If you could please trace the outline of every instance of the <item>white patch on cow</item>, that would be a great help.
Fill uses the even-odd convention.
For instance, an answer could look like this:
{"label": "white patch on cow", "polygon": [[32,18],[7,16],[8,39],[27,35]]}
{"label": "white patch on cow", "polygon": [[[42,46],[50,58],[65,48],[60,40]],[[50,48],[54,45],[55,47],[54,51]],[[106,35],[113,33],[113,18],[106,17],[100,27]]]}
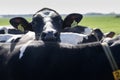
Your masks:
{"label": "white patch on cow", "polygon": [[22,58],[25,51],[27,47],[32,41],[31,39],[30,41],[29,41],[23,45],[20,49],[20,53],[19,58],[20,60]]}
{"label": "white patch on cow", "polygon": [[107,42],[113,38],[107,37],[103,39],[103,42]]}
{"label": "white patch on cow", "polygon": [[57,31],[53,28],[53,24],[52,23],[48,21],[48,23],[47,21],[44,27],[44,31],[46,32],[50,32],[48,31],[52,32],[50,31],[55,32]]}
{"label": "white patch on cow", "polygon": [[60,34],[60,38],[62,43],[67,43],[71,44],[76,45],[79,43],[82,43],[83,39],[83,38],[87,38],[87,35],[76,33],[69,32],[65,32]]}
{"label": "white patch on cow", "polygon": [[0,34],[0,42],[5,41],[5,42],[12,37],[14,36],[10,34]]}
{"label": "white patch on cow", "polygon": [[54,11],[46,10],[38,12],[37,13],[36,15],[41,15],[43,17],[53,17],[57,15]]}
{"label": "white patch on cow", "polygon": [[88,35],[87,35],[83,38],[88,39]]}
{"label": "white patch on cow", "polygon": [[53,20],[49,17],[45,17],[44,20],[44,22],[51,22]]}
{"label": "white patch on cow", "polygon": [[11,38],[10,38],[6,40],[6,43],[10,43],[12,40],[16,40],[17,38],[21,38],[22,37],[22,33],[21,35],[11,35]]}
{"label": "white patch on cow", "polygon": [[92,30],[93,29],[87,28],[85,28],[84,34],[87,35],[91,34]]}
{"label": "white patch on cow", "polygon": [[34,40],[35,38],[35,32],[29,31],[23,36],[22,35],[22,39],[24,39],[28,37],[30,40]]}
{"label": "white patch on cow", "polygon": [[[83,34],[76,33],[68,32],[64,32],[60,33],[61,44],[62,43],[67,43],[71,44],[76,45],[79,43],[82,43],[83,42],[83,38],[89,39],[88,38],[88,36]],[[35,38],[35,33],[30,31],[20,39],[23,41],[27,36],[27,41],[32,40],[36,39]],[[26,41],[26,40],[25,39],[25,41]]]}

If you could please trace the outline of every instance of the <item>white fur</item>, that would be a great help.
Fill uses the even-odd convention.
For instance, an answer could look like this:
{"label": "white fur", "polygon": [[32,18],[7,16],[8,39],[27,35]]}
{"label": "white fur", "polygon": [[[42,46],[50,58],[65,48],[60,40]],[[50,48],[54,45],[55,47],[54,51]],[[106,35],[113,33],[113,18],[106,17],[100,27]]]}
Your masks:
{"label": "white fur", "polygon": [[68,32],[64,32],[66,33],[61,33],[60,38],[62,43],[67,43],[71,44],[76,45],[79,43],[82,43],[83,39],[84,38],[88,38],[87,35],[76,33]]}
{"label": "white fur", "polygon": [[[61,43],[67,43],[75,45],[79,43],[82,43],[84,37],[85,38],[87,39],[88,38],[87,35],[77,33],[67,32],[62,32],[60,35]],[[35,39],[35,33],[30,31],[27,33],[27,36],[25,35],[24,37],[30,37],[30,39],[28,40]],[[23,38],[23,39],[24,39],[25,38]]]}
{"label": "white fur", "polygon": [[91,34],[92,30],[93,29],[87,28],[85,28],[85,30],[84,34],[87,35]]}
{"label": "white fur", "polygon": [[32,41],[31,39],[30,41],[29,41],[23,45],[20,49],[20,53],[19,58],[20,60],[22,58],[25,51],[27,47]]}
{"label": "white fur", "polygon": [[7,34],[0,34],[0,41],[10,42],[12,40],[22,36],[23,35],[19,35]]}
{"label": "white fur", "polygon": [[[88,39],[87,35],[77,33],[67,32],[62,32],[60,35],[61,43],[67,43],[75,45],[79,43],[82,43],[83,39],[84,38]],[[34,40],[35,38],[35,33],[30,31],[24,36],[23,36],[21,40],[26,39],[24,38],[29,37],[29,40]]]}
{"label": "white fur", "polygon": [[22,34],[18,35],[11,35],[11,37],[5,41],[7,42],[5,43],[9,43],[13,40],[17,40],[15,39],[20,38],[22,37]]}
{"label": "white fur", "polygon": [[12,37],[11,35],[7,34],[0,34],[0,41],[6,41]]}
{"label": "white fur", "polygon": [[107,37],[103,39],[103,42],[107,42],[113,38]]}

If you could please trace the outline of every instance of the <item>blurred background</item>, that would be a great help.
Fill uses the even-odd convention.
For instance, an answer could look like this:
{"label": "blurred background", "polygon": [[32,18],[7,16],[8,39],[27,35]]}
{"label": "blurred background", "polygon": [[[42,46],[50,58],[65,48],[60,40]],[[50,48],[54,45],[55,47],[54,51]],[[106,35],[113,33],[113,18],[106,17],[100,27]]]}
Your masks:
{"label": "blurred background", "polygon": [[31,21],[32,15],[39,10],[45,7],[47,7],[56,10],[63,18],[63,20],[65,16],[71,13],[78,13],[83,14],[83,18],[79,25],[87,26],[93,28],[99,28],[103,30],[103,32],[107,32],[112,31],[117,32],[115,33],[120,34],[120,0],[0,0],[0,26],[9,26],[9,19],[13,18],[14,17],[24,17],[29,21]]}

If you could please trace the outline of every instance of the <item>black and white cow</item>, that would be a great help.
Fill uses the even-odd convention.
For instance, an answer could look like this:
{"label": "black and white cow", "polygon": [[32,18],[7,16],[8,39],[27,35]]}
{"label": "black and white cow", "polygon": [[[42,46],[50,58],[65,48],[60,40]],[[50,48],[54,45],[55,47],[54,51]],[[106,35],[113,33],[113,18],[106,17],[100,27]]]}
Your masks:
{"label": "black and white cow", "polygon": [[[18,29],[24,32],[25,31],[27,30],[35,32],[35,38],[36,40],[51,41],[60,41],[61,38],[61,41],[64,41],[62,35],[65,37],[66,36],[70,37],[69,33],[61,33],[60,35],[60,33],[63,29],[64,24],[67,28],[66,24],[68,24],[69,22],[69,21],[73,20],[70,23],[70,24],[74,22],[73,21],[77,21],[79,22],[81,19],[81,17],[82,15],[76,13],[68,15],[65,20],[62,20],[61,16],[55,11],[51,9],[45,8],[43,8],[43,9],[35,13],[33,16],[32,22],[29,23],[27,20],[21,17],[17,17],[13,18],[10,20],[10,24],[17,29]],[[73,37],[72,41],[74,39]],[[24,40],[23,37],[22,39]],[[69,38],[68,40],[70,40]],[[79,42],[81,42],[80,40]],[[73,18],[70,18],[71,17]],[[74,36],[74,33],[73,34]],[[33,37],[34,39],[34,36]]]}
{"label": "black and white cow", "polygon": [[16,34],[18,35],[14,34],[0,34],[0,42],[4,42],[9,43],[14,42],[14,40],[19,39],[25,34]]}
{"label": "black and white cow", "polygon": [[[33,17],[32,22],[29,23],[27,20],[21,17],[16,17],[11,19],[10,22],[12,26],[24,32],[24,31],[28,30],[26,31],[31,31],[35,32],[35,37],[34,39],[34,35],[32,39],[47,41],[52,41],[65,42],[74,44],[81,43],[92,42],[97,41],[102,39],[103,35],[103,34],[101,35],[100,29],[98,32],[96,31],[97,29],[93,31],[98,35],[96,35],[92,34],[91,36],[92,31],[93,30],[87,27],[77,26],[80,21],[81,21],[82,17],[82,15],[77,13],[73,13],[68,15],[64,20],[62,20],[60,15],[55,11],[51,9],[47,8],[44,8],[34,14]],[[69,29],[68,28],[72,29],[69,31],[64,31],[65,29]],[[28,37],[25,35],[26,37],[22,38],[24,42],[24,40],[26,38]],[[80,31],[81,32],[76,32],[76,31]],[[73,26],[74,28],[71,28],[71,27]],[[61,34],[59,33],[62,32]],[[79,33],[81,34],[76,34]],[[30,36],[32,35],[31,33]],[[28,40],[30,39],[29,37]],[[74,33],[71,33],[72,32]]]}
{"label": "black and white cow", "polygon": [[61,17],[55,10],[47,8],[44,8],[40,10],[33,15],[32,22],[29,23],[27,20],[21,17],[16,17],[11,19],[10,22],[12,26],[23,31],[29,30],[30,31],[34,31],[35,33],[35,39],[37,40],[41,39],[39,40],[48,41],[54,41],[59,42],[60,40],[60,34],[62,27],[62,23],[63,21]]}
{"label": "black and white cow", "polygon": [[22,37],[22,35],[24,35],[26,33],[28,32],[23,32],[19,30],[12,27],[11,25],[11,27],[9,26],[10,27],[6,26],[2,27],[4,26],[0,26],[0,42],[11,42],[11,40],[13,40],[14,38],[14,40],[18,38]]}
{"label": "black and white cow", "polygon": [[[101,43],[95,43],[83,44],[75,46],[74,45],[59,43],[50,42],[36,41],[29,41],[25,44],[22,44],[16,45],[15,49],[13,49],[12,45],[16,44],[10,44],[0,43],[0,80],[45,80],[49,79],[56,80],[80,80],[114,80],[112,73],[113,72],[105,53],[101,45]],[[110,48],[117,64],[120,69],[120,53],[119,55],[120,49],[120,41],[117,41],[119,42],[112,46]]]}
{"label": "black and white cow", "polygon": [[9,26],[0,26],[0,34],[25,34],[27,32],[23,32],[19,30],[14,28],[15,27]]}

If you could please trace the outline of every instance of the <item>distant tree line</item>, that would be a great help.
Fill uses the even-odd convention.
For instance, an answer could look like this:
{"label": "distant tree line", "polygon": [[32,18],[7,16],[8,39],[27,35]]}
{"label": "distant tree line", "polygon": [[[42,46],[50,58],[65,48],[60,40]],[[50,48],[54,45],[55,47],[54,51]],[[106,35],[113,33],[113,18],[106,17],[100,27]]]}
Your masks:
{"label": "distant tree line", "polygon": [[[0,15],[0,17],[6,18],[19,17],[32,17],[34,15],[32,14],[17,14],[13,15]],[[82,15],[94,15],[92,16],[97,15],[113,15],[118,18],[120,17],[120,14],[117,14],[113,12],[111,13],[106,14],[102,13],[90,12],[92,13],[87,13]],[[69,14],[61,14],[62,17],[64,17]],[[80,12],[80,14],[81,14],[81,13]]]}
{"label": "distant tree line", "polygon": [[1,17],[5,18],[18,17],[32,17],[33,14],[19,14],[21,15],[17,14],[19,15],[0,15]]}

